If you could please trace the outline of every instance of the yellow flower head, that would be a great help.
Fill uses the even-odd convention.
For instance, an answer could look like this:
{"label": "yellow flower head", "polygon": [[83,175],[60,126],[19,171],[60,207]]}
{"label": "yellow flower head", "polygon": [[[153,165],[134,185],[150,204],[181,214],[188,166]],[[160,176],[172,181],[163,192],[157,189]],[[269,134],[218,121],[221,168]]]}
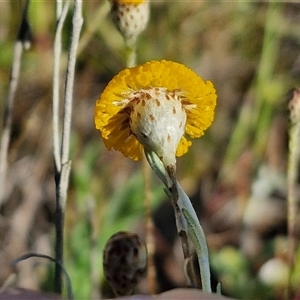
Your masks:
{"label": "yellow flower head", "polygon": [[155,152],[166,165],[175,164],[175,155],[180,156],[187,152],[188,148],[191,144],[184,135],[185,133],[192,138],[197,138],[203,135],[205,130],[211,125],[214,117],[214,109],[216,105],[216,92],[211,81],[205,81],[194,72],[185,66],[176,62],[161,60],[163,61],[151,61],[141,65],[123,70],[112,79],[104,90],[95,107],[95,126],[101,133],[105,144],[108,149],[114,148],[133,160],[137,160],[141,158],[144,147]]}

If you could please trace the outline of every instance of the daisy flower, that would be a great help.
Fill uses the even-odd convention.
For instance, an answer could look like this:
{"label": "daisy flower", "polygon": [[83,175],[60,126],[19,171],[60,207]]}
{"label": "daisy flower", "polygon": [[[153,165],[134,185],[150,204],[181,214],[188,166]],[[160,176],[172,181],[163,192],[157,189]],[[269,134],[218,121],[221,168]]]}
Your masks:
{"label": "daisy flower", "polygon": [[139,160],[142,156],[143,150],[152,151],[161,159],[165,166],[176,165],[176,156],[180,156],[187,152],[189,147],[192,143],[185,137],[200,138],[213,121],[217,95],[212,82],[204,80],[193,71],[182,64],[164,60],[161,61],[151,61],[135,67],[124,69],[111,80],[96,103],[95,110],[95,123],[96,129],[100,130],[105,145],[109,150],[113,148],[134,160]]}

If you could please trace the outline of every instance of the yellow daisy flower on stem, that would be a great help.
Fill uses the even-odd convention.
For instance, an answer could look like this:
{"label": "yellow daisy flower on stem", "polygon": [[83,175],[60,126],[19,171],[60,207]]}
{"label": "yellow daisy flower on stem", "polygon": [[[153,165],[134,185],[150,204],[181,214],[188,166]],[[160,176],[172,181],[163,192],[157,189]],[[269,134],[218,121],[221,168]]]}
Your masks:
{"label": "yellow daisy flower on stem", "polygon": [[175,165],[176,161],[175,156],[180,156],[187,152],[191,142],[186,139],[185,134],[193,138],[200,138],[213,121],[217,95],[213,85],[210,81],[205,81],[192,70],[181,64],[170,61],[163,60],[161,61],[151,61],[141,65],[123,70],[112,79],[104,90],[95,107],[95,126],[101,133],[105,144],[108,149],[114,148],[133,160],[139,160],[142,156],[144,147],[149,151],[153,151],[162,161],[165,166]]}

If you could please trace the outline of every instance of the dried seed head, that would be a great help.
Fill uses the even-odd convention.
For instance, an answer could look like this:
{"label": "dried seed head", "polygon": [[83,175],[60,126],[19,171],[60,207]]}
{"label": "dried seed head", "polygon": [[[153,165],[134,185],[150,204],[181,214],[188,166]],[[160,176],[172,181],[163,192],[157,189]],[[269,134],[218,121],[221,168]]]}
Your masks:
{"label": "dried seed head", "polygon": [[130,295],[137,284],[145,274],[147,265],[147,253],[146,246],[136,234],[121,231],[113,235],[107,242],[105,246],[103,260],[104,274],[117,296],[121,296]]}

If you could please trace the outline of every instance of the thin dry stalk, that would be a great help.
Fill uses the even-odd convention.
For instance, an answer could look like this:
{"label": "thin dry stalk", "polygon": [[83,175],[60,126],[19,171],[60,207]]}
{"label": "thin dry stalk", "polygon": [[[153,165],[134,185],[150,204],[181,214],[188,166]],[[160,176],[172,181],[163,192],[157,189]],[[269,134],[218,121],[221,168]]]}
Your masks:
{"label": "thin dry stalk", "polygon": [[[291,124],[289,130],[289,145],[288,168],[287,173],[288,195],[288,240],[290,275],[292,274],[295,265],[296,259],[296,252],[298,244],[296,233],[296,220],[298,211],[297,200],[297,181],[299,174],[300,152],[300,89],[294,89],[293,96],[289,103],[290,114],[290,118]],[[289,282],[289,289],[291,289],[291,282]]]}
{"label": "thin dry stalk", "polygon": [[31,253],[31,252],[23,255],[14,260],[11,264],[14,269],[18,263],[22,261],[26,260],[33,257],[39,258],[43,258],[51,261],[56,263],[60,265],[64,274],[66,278],[67,284],[67,288],[68,300],[73,300],[74,298],[73,294],[71,281],[69,276],[63,265],[59,262],[57,261],[53,258],[51,256],[37,253]]}
{"label": "thin dry stalk", "polygon": [[[82,11],[82,1],[78,0],[75,0],[73,14],[71,40],[68,59],[67,73],[66,78],[64,98],[64,107],[61,146],[59,154],[54,152],[54,156],[57,155],[55,181],[56,179],[56,199],[55,222],[56,233],[55,252],[55,258],[57,262],[55,269],[54,286],[55,292],[60,293],[62,292],[62,273],[64,241],[63,229],[64,227],[64,216],[71,165],[69,157],[72,112],[73,100],[73,91],[75,72],[76,56],[80,34],[83,22]],[[57,151],[59,141],[59,137],[54,136],[53,140],[55,141],[56,145],[54,150]],[[58,135],[58,118],[56,121],[54,134]],[[57,12],[62,12],[61,15],[67,10],[66,5],[62,11],[59,5]],[[59,65],[55,70],[55,76],[59,76]],[[55,96],[58,97],[59,91],[55,91]],[[58,107],[55,106],[55,113],[58,113]],[[60,49],[57,49],[57,55],[60,55]],[[59,81],[54,83],[57,85]],[[59,85],[55,87],[59,89]],[[60,40],[58,37],[58,44]],[[59,60],[59,57],[55,58]],[[58,101],[58,98],[54,101]],[[56,103],[57,106],[60,103]]]}
{"label": "thin dry stalk", "polygon": [[29,48],[30,44],[30,30],[28,21],[27,16],[29,1],[27,1],[23,14],[21,24],[15,44],[14,49],[13,60],[10,77],[9,83],[9,87],[5,105],[3,120],[3,129],[1,138],[0,151],[0,206],[4,202],[5,198],[5,185],[7,169],[7,162],[8,150],[10,142],[13,112],[14,101],[18,84],[20,72],[23,50]]}
{"label": "thin dry stalk", "polygon": [[60,78],[61,80],[60,73],[61,62],[62,40],[62,30],[66,17],[69,7],[69,2],[65,2],[64,6],[65,7],[61,8],[62,2],[57,0],[57,26],[55,34],[54,47],[53,75],[53,87],[52,110],[52,125],[53,135],[52,133],[53,141],[53,152],[55,167],[56,171],[59,172],[61,167],[61,160],[60,153],[61,145],[60,147],[59,120],[59,114],[60,92]]}

